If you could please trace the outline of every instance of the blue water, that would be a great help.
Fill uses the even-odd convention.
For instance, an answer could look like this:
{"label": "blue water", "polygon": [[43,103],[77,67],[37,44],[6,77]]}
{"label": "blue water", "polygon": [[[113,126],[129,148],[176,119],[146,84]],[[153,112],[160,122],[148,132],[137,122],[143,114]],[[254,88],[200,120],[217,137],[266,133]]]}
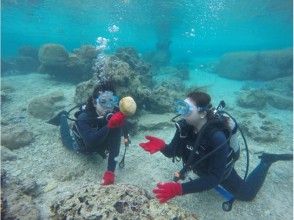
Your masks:
{"label": "blue water", "polygon": [[[94,44],[97,36],[103,36],[110,39],[118,38],[116,45],[112,45],[111,49],[121,46],[132,46],[142,53],[152,50],[158,38],[172,39],[171,51],[175,60],[187,59],[191,57],[216,56],[228,51],[272,49],[292,47],[293,28],[292,11],[292,0],[208,0],[204,1],[198,0],[167,1],[147,0],[110,0],[106,1],[96,0],[65,0],[61,1],[55,0],[3,0],[1,12],[2,24],[2,46],[1,51],[3,57],[15,55],[19,47],[25,45],[39,46],[45,43],[52,42],[62,44],[69,50],[79,47],[84,44]],[[114,24],[120,28],[118,33],[109,33],[107,28]]]}

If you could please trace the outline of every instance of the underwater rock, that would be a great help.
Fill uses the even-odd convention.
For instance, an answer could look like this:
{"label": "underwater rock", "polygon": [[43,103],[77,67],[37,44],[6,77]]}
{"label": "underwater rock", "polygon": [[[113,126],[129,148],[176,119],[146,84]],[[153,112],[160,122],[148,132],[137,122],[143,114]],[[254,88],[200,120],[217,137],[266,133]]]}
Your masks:
{"label": "underwater rock", "polygon": [[7,85],[6,84],[2,82],[1,87],[1,103],[5,102],[6,101],[10,100],[11,96],[9,95],[16,90],[12,87],[13,86]]}
{"label": "underwater rock", "polygon": [[57,102],[61,101],[64,99],[64,95],[63,92],[59,91],[55,91],[47,95],[33,98],[29,103],[27,111],[33,116],[37,118],[46,120],[51,118],[51,116],[52,118],[57,107],[56,106]]}
{"label": "underwater rock", "polygon": [[215,71],[221,76],[222,76],[234,79],[245,80],[269,80],[285,76],[292,76],[292,66],[293,60],[292,49],[284,49],[282,50],[265,51],[259,52],[260,51],[243,52],[239,52],[227,53],[223,55],[216,67]]}
{"label": "underwater rock", "polygon": [[258,112],[248,112],[250,113],[245,113],[241,114],[241,117],[239,121],[239,124],[246,135],[247,135],[254,140],[258,142],[262,142],[265,143],[278,141],[281,133],[282,132],[282,128],[279,123],[279,122],[269,118],[263,114],[261,114]]}
{"label": "underwater rock", "polygon": [[88,97],[90,97],[91,96],[95,86],[99,83],[94,80],[89,80],[80,83],[76,86],[74,99],[75,103],[79,104],[83,104],[87,102]]}
{"label": "underwater rock", "polygon": [[16,66],[16,67],[18,71],[24,73],[28,73],[37,71],[39,65],[40,65],[38,57],[38,49],[30,46],[23,46],[19,48],[18,52],[18,56],[14,58]]}
{"label": "underwater rock", "polygon": [[[32,200],[32,198],[30,195],[26,195],[21,189],[25,189],[26,187],[23,186],[21,181],[18,179],[9,179],[9,184],[1,185],[1,219],[23,219],[25,220],[40,219],[40,212],[37,207]],[[33,186],[30,184],[26,186]],[[2,211],[2,204],[4,209]],[[30,187],[29,187],[26,189],[30,189]]]}
{"label": "underwater rock", "polygon": [[67,64],[69,56],[66,50],[62,45],[56,44],[44,44],[39,50],[38,55],[39,61],[43,64],[41,65],[50,66],[63,66]]}
{"label": "underwater rock", "polygon": [[111,56],[108,61],[108,65],[105,66],[105,71],[111,78],[115,83],[116,86],[124,86],[129,85],[133,82],[130,81],[135,77],[135,73],[131,70],[129,64],[120,60],[114,56]]}
{"label": "underwater rock", "polygon": [[[77,86],[74,100],[78,104],[85,103],[88,97],[91,95],[94,88],[100,81],[107,79],[111,79],[116,88],[116,92],[122,97],[127,96],[131,96],[137,104],[138,110],[143,109],[156,113],[163,113],[172,111],[172,104],[175,98],[183,97],[185,90],[180,80],[169,81],[165,82],[165,81],[158,85],[152,84],[152,78],[150,74],[143,75],[137,72],[127,63],[115,56],[109,56],[103,58],[99,64],[99,67],[91,79],[85,82],[81,83]],[[131,51],[130,54],[135,53],[130,49],[126,51]]]}
{"label": "underwater rock", "polygon": [[51,181],[48,183],[47,184],[44,189],[43,191],[45,192],[45,193],[53,190],[58,187],[58,183],[55,181]]}
{"label": "underwater rock", "polygon": [[260,90],[242,90],[237,97],[237,105],[241,106],[240,107],[257,109],[258,110],[262,109],[266,106],[267,100],[267,96],[264,91]]}
{"label": "underwater rock", "polygon": [[98,52],[94,46],[92,45],[83,45],[79,48],[74,50],[74,52],[80,59],[88,61],[92,61],[93,59],[97,57],[98,53]]}
{"label": "underwater rock", "polygon": [[93,186],[84,186],[77,190],[73,193],[57,199],[51,206],[51,219],[115,219],[119,220],[126,219],[190,219],[197,219],[196,215],[188,212],[170,203],[164,205],[160,204],[150,196],[148,192],[135,186],[124,184],[117,184],[119,185],[114,185],[103,187],[97,185]]}
{"label": "underwater rock", "polygon": [[151,65],[141,60],[137,52],[134,48],[130,47],[126,47],[124,48],[120,48],[116,51],[115,56],[116,56],[121,60],[129,64],[130,68],[136,72],[140,74],[144,75],[148,73],[151,67]]}
{"label": "underwater rock", "polygon": [[268,98],[268,103],[272,106],[278,109],[289,110],[291,110],[293,106],[293,101],[292,97],[286,97],[282,95],[272,92],[267,92]]}
{"label": "underwater rock", "polygon": [[1,146],[1,161],[12,161],[17,159],[17,155],[14,153],[9,149],[3,146]]}
{"label": "underwater rock", "polygon": [[19,126],[9,126],[11,127],[6,126],[5,129],[2,129],[1,134],[1,144],[11,150],[17,149],[21,147],[23,147],[31,143],[34,139],[34,134],[26,129]]}
{"label": "underwater rock", "polygon": [[25,56],[19,56],[15,58],[15,62],[17,70],[22,73],[29,73],[37,71],[39,64],[39,60],[31,57]]}
{"label": "underwater rock", "polygon": [[23,181],[25,182],[21,182],[21,184],[19,188],[21,192],[29,196],[35,197],[38,196],[41,192],[41,191],[39,186],[35,180],[30,179],[28,180]]}
{"label": "underwater rock", "polygon": [[45,44],[40,48],[39,53],[39,59],[41,63],[39,67],[39,72],[47,73],[53,77],[57,80],[71,82],[79,82],[83,80],[87,80],[91,77],[92,73],[92,68],[94,60],[98,53],[94,46],[88,45],[84,45],[80,48],[74,49],[74,53],[68,53],[65,48],[61,45],[55,44]]}
{"label": "underwater rock", "polygon": [[164,82],[159,85],[155,86],[152,91],[152,96],[151,94],[145,102],[146,108],[146,109],[151,111],[153,113],[163,113],[172,112],[174,111],[173,106],[174,101],[181,98],[185,96],[185,90],[180,90],[176,89],[176,87],[171,88],[172,83],[171,85],[169,82]]}
{"label": "underwater rock", "polygon": [[56,169],[56,172],[54,174],[54,178],[58,180],[59,181],[63,182],[68,181],[72,181],[76,179],[82,177],[85,172],[85,171],[84,167],[77,167],[73,169],[69,170],[70,169],[64,169],[63,167],[59,169]]}
{"label": "underwater rock", "polygon": [[259,110],[262,109],[268,104],[275,108],[280,109],[287,110],[291,110],[293,105],[293,100],[291,94],[290,96],[285,94],[285,91],[282,91],[274,88],[270,89],[262,88],[264,89],[252,89],[242,90],[237,97],[237,103],[240,107],[247,108],[251,108]]}
{"label": "underwater rock", "polygon": [[16,65],[14,59],[5,59],[1,58],[1,72],[2,76],[7,73],[15,72],[17,68],[16,69]]}
{"label": "underwater rock", "polygon": [[18,52],[19,56],[28,57],[35,58],[33,59],[38,59],[38,48],[33,47],[28,45],[24,46],[23,46],[19,48]]}
{"label": "underwater rock", "polygon": [[292,97],[293,89],[293,76],[288,76],[290,77],[284,77],[269,81],[265,83],[265,89],[271,92],[273,92],[274,90],[275,93],[283,95],[283,96]]}

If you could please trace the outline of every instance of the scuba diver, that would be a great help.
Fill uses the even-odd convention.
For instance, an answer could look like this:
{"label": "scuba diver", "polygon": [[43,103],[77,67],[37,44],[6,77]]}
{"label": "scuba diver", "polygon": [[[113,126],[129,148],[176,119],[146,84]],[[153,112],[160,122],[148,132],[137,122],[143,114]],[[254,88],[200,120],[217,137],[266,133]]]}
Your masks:
{"label": "scuba diver", "polygon": [[[233,138],[236,134],[238,126],[236,120],[221,113],[218,108],[212,108],[211,101],[211,97],[205,92],[195,91],[188,94],[186,99],[177,101],[176,108],[178,114],[174,119],[179,116],[183,118],[176,123],[176,132],[171,142],[167,145],[164,140],[153,136],[146,136],[147,142],[138,144],[151,155],[159,151],[168,158],[181,158],[183,162],[183,169],[179,172],[175,173],[174,181],[158,183],[153,192],[160,203],[164,203],[177,196],[209,190],[220,186],[233,195],[238,200],[245,201],[249,201],[253,200],[263,184],[271,164],[277,161],[288,160],[293,160],[293,154],[274,154],[264,153],[259,156],[260,162],[256,168],[247,177],[249,156],[247,159],[247,169],[244,180],[239,176],[234,168],[235,161],[239,158],[240,148],[234,144]],[[198,178],[187,182],[179,183],[178,180],[184,180],[188,171],[192,171],[197,174]],[[249,154],[247,148],[247,156]]]}
{"label": "scuba diver", "polygon": [[[68,112],[63,111],[47,122],[56,126],[60,125],[60,132],[63,145],[68,149],[87,154],[92,153],[99,153],[103,158],[107,158],[105,152],[109,152],[107,169],[104,173],[101,184],[106,185],[113,184],[115,180],[115,176],[114,172],[116,167],[116,159],[120,151],[121,138],[126,116],[118,109],[118,98],[115,94],[115,91],[111,81],[106,81],[99,84],[94,90],[92,94],[88,99],[86,105],[80,107],[80,110],[74,114],[76,120],[69,118],[69,113],[72,109]],[[70,130],[68,119],[72,120],[75,122]]]}

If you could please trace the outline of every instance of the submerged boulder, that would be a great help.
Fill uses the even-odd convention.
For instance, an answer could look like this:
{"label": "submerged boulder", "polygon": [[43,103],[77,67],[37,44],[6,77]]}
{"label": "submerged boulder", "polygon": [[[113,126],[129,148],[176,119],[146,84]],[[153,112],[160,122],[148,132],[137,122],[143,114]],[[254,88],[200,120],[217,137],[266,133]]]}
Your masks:
{"label": "submerged boulder", "polygon": [[53,92],[44,96],[36,97],[32,99],[29,103],[28,108],[28,112],[33,116],[37,118],[46,120],[52,117],[57,108],[56,105],[56,103],[63,100],[64,99],[64,95],[63,93],[59,91],[54,91],[56,92]]}
{"label": "submerged boulder", "polygon": [[258,142],[266,143],[278,141],[281,133],[282,132],[282,128],[279,123],[279,122],[275,120],[272,118],[270,118],[266,115],[259,112],[245,112],[247,113],[242,113],[238,124],[239,124],[246,135],[247,135],[254,140]]}
{"label": "submerged boulder", "polygon": [[78,82],[89,79],[91,77],[92,71],[93,62],[96,57],[98,53],[93,45],[84,45],[79,48],[74,50],[73,53],[68,53],[65,48],[61,45],[55,44],[45,44],[40,48],[38,56],[41,63],[39,67],[39,72],[47,73],[48,74],[57,80],[71,82]]}
{"label": "submerged boulder", "polygon": [[250,108],[259,110],[262,109],[268,105],[278,109],[288,110],[292,110],[293,103],[292,92],[289,85],[292,81],[287,81],[279,79],[265,84],[262,88],[257,89],[249,88],[245,88],[238,93],[237,100],[237,105],[244,108]]}
{"label": "submerged boulder", "polygon": [[6,126],[2,129],[1,134],[1,144],[11,150],[17,149],[21,147],[23,147],[31,143],[34,139],[34,134],[26,129],[18,126]]}
{"label": "submerged boulder", "polygon": [[67,64],[69,56],[66,50],[62,45],[56,44],[44,44],[39,50],[38,54],[39,60],[43,65],[48,66],[62,66]]}
{"label": "submerged boulder", "polygon": [[257,109],[258,110],[262,109],[266,106],[267,100],[267,96],[264,91],[258,90],[244,90],[240,92],[237,98],[237,103],[240,107]]}
{"label": "submerged boulder", "polygon": [[292,75],[292,68],[293,58],[292,49],[282,49],[284,50],[264,51],[261,52],[257,51],[235,52],[225,54],[221,57],[220,61],[216,66],[215,71],[221,76],[222,76],[234,79],[245,80],[269,80],[285,76],[289,76]]}
{"label": "submerged boulder", "polygon": [[105,187],[97,186],[85,186],[66,196],[60,196],[51,206],[51,218],[54,219],[116,219],[118,220],[123,219],[186,219],[197,219],[196,215],[188,212],[170,203],[163,205],[159,204],[156,200],[149,195],[148,192],[135,186],[124,184],[120,184],[118,185],[113,185]]}
{"label": "submerged boulder", "polygon": [[[9,180],[6,184],[1,184],[1,219],[19,219],[28,220],[37,219],[41,219],[40,211],[35,203],[32,198],[36,196],[40,193],[38,184],[34,180],[30,180],[24,181],[18,178],[13,177],[12,174],[7,173],[5,178]],[[2,169],[1,171],[1,181],[2,179]]]}

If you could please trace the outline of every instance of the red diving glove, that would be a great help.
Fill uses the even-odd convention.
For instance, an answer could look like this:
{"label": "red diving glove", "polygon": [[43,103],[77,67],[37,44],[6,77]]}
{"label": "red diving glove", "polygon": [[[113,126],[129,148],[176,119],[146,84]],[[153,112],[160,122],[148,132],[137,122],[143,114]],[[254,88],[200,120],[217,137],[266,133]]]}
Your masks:
{"label": "red diving glove", "polygon": [[174,182],[167,182],[165,183],[158,183],[156,188],[153,189],[153,192],[160,203],[164,203],[173,198],[176,196],[182,195],[182,186],[180,183]]}
{"label": "red diving glove", "polygon": [[123,113],[119,111],[119,112],[114,113],[110,119],[109,120],[107,126],[110,128],[114,128],[121,127],[124,123],[124,121],[126,117]]}
{"label": "red diving glove", "polygon": [[110,171],[105,171],[103,177],[102,182],[101,180],[101,185],[110,185],[114,183],[115,177],[114,173]]}
{"label": "red diving glove", "polygon": [[163,147],[164,149],[166,144],[165,144],[164,140],[157,138],[153,136],[145,136],[146,139],[150,141],[146,143],[139,143],[139,147],[140,146],[146,151],[150,152],[150,154],[156,153],[157,152],[163,149]]}

